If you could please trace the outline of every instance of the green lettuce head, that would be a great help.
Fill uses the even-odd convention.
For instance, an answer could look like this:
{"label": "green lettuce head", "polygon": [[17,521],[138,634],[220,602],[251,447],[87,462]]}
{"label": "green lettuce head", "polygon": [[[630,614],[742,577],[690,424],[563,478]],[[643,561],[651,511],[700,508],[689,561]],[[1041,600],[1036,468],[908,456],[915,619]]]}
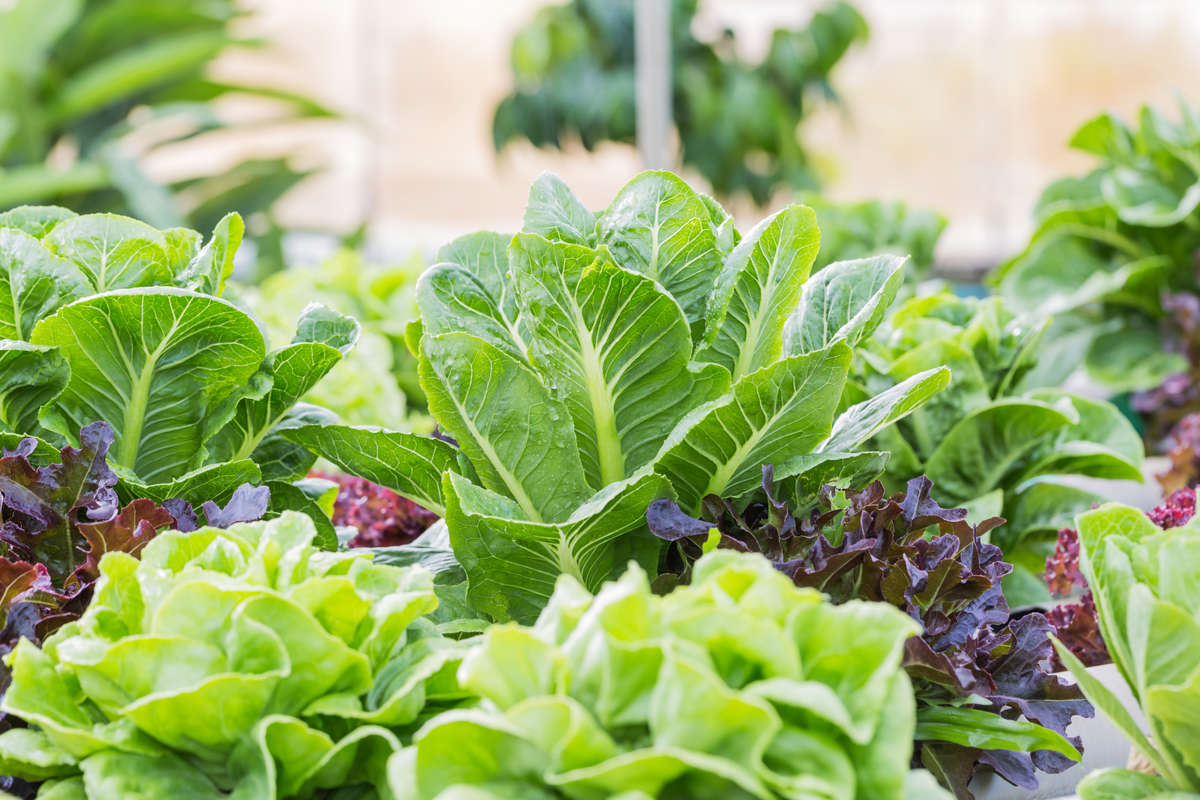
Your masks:
{"label": "green lettuce head", "polygon": [[484,698],[476,708],[451,710],[430,719],[389,765],[395,792],[406,800],[461,798],[777,798],[856,800],[943,796],[923,775],[909,776],[915,709],[911,686],[901,666],[904,643],[919,627],[901,612],[883,604],[854,602],[832,607],[814,590],[797,588],[762,557],[720,549],[697,562],[694,582],[664,597],[652,594],[646,574],[636,565],[592,596],[575,577],[561,576],[551,600],[534,625],[494,624],[464,659],[458,676],[464,688]]}
{"label": "green lettuce head", "polygon": [[84,615],[48,639],[42,651],[23,640],[10,657],[14,680],[3,699],[3,709],[26,720],[31,726],[0,735],[0,772],[44,783],[39,797],[106,798],[254,798],[308,796],[321,789],[364,784],[358,797],[374,797],[374,787],[384,782],[387,760],[428,702],[456,695],[457,644],[440,638],[421,616],[436,606],[431,577],[424,569],[385,566],[353,552],[331,553],[314,548],[315,529],[307,516],[289,511],[274,521],[162,534],[146,546],[140,562],[123,552],[104,555],[94,600]]}

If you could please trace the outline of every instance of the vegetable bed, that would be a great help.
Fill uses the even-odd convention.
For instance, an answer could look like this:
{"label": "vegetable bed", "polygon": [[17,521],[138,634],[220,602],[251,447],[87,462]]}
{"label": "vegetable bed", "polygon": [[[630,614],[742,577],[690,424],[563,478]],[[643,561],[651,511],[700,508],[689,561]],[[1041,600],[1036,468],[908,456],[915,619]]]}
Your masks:
{"label": "vegetable bed", "polygon": [[[114,798],[377,798],[383,800],[734,798],[837,800],[1039,797],[1078,791],[1083,800],[1200,797],[1200,537],[1191,488],[1149,513],[1103,501],[1110,481],[1143,481],[1143,437],[1112,403],[1063,390],[1051,316],[1003,297],[962,299],[911,274],[903,255],[863,255],[847,216],[822,252],[820,208],[791,204],[744,232],[718,203],[669,172],[645,172],[595,212],[551,174],[533,184],[518,234],[472,233],[446,244],[416,282],[414,319],[372,319],[377,336],[415,369],[434,432],[413,432],[400,401],[348,408],[398,417],[350,425],[312,400],[339,397],[337,381],[321,383],[359,341],[358,321],[319,303],[298,310],[287,341],[226,287],[243,226],[232,214],[208,237],[115,216],[26,207],[0,215],[0,615],[0,776],[9,795],[54,800]],[[918,226],[927,252],[940,221]],[[880,205],[838,211],[881,216]]]}

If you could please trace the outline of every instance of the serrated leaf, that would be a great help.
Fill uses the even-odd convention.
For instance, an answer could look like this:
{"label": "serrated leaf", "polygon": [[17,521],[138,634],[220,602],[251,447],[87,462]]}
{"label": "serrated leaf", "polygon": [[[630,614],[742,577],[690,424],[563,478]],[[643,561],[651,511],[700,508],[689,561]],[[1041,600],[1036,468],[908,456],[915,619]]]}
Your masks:
{"label": "serrated leaf", "polygon": [[68,303],[92,293],[88,280],[75,264],[56,257],[31,235],[14,229],[0,229],[0,339],[28,340],[36,323]]}
{"label": "serrated leaf", "polygon": [[679,302],[694,332],[702,331],[709,295],[723,263],[705,201],[682,180],[669,172],[644,172],[625,185],[598,221],[597,240],[608,246],[619,265],[643,274],[658,282]]}
{"label": "serrated leaf", "polygon": [[69,364],[55,348],[37,346],[20,341],[0,340],[0,426],[19,434],[36,434],[42,430],[38,417],[41,408],[59,395],[67,385],[70,375]]}
{"label": "serrated leaf", "polygon": [[922,372],[864,401],[850,407],[838,416],[828,439],[819,446],[822,452],[852,451],[880,430],[903,418],[927,402],[932,396],[946,388],[950,380],[950,370],[943,367]]}
{"label": "serrated leaf", "polygon": [[595,243],[596,215],[585,206],[562,180],[552,173],[544,172],[532,183],[524,214],[523,231],[536,234],[553,241],[559,241],[593,247]]}
{"label": "serrated leaf", "polygon": [[172,276],[160,231],[137,220],[110,214],[90,214],[60,221],[43,240],[46,247],[61,258],[73,263],[87,278],[96,293],[125,288],[170,284]]}
{"label": "serrated leaf", "polygon": [[481,488],[450,471],[443,482],[447,501],[447,524],[456,557],[469,577],[468,596],[473,606],[499,620],[531,621],[547,602],[561,573],[573,575],[594,592],[618,567],[615,542],[645,527],[645,510],[652,501],[668,495],[669,487],[661,477],[645,471],[629,479],[608,486],[582,504],[566,519],[555,525],[525,520],[515,502]]}
{"label": "serrated leaf", "polygon": [[564,520],[589,494],[569,414],[527,366],[484,339],[460,333],[424,337],[420,365],[421,384],[427,395],[431,414],[458,443],[488,489],[512,497],[529,520],[554,522]]}

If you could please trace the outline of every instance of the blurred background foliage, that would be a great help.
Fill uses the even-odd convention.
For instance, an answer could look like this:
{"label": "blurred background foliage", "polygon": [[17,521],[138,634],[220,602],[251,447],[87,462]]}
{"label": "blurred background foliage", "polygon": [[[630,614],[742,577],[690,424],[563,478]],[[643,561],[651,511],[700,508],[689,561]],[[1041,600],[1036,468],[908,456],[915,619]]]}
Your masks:
{"label": "blurred background foliage", "polygon": [[[802,123],[819,103],[839,101],[829,76],[849,48],[868,39],[868,25],[857,9],[839,0],[817,11],[805,28],[774,30],[766,57],[754,64],[739,57],[735,31],[726,27],[714,41],[698,40],[694,28],[699,0],[671,0],[673,110],[682,164],[700,172],[719,196],[747,193],[760,207],[768,203],[775,191],[819,188],[821,170],[799,136]],[[526,139],[538,147],[560,147],[576,137],[590,151],[603,141],[636,142],[634,0],[572,0],[567,4],[546,6],[514,37],[511,58],[515,87],[497,106],[493,118],[493,141],[497,152],[516,139]]]}
{"label": "blurred background foliage", "polygon": [[[242,213],[258,252],[259,269],[265,273],[282,266],[282,229],[272,211],[279,198],[313,171],[284,152],[216,165],[192,158],[185,173],[169,179],[154,178],[146,168],[146,159],[165,149],[207,135],[335,117],[334,112],[310,98],[277,88],[216,80],[209,76],[212,62],[231,48],[259,47],[263,42],[239,37],[233,28],[242,13],[234,0],[11,0],[0,4],[0,207],[54,203],[82,213],[100,211],[129,214],[162,229],[180,225],[208,231],[230,210]],[[265,118],[237,122],[220,113],[220,102],[238,96],[267,101],[274,111]]]}

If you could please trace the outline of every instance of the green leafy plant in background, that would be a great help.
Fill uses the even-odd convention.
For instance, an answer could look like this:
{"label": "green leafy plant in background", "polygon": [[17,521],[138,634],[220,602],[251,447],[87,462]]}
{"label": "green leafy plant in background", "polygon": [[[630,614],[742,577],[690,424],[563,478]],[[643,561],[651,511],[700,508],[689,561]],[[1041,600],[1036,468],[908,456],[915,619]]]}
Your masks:
{"label": "green leafy plant in background", "polygon": [[[220,81],[209,76],[211,63],[232,48],[256,45],[233,32],[240,14],[236,0],[15,0],[0,6],[0,208],[32,203],[60,203],[84,212],[120,212],[141,218],[162,229],[185,224],[210,231],[227,211],[240,212],[249,222],[262,266],[282,267],[281,232],[272,210],[276,201],[313,170],[296,166],[287,155],[248,158],[220,168],[193,160],[193,171],[165,180],[150,174],[145,160],[211,135],[334,117],[332,112],[306,97],[276,88]],[[238,123],[219,113],[214,105],[229,98],[253,98],[272,107],[271,116]]]}
{"label": "green leafy plant in background", "polygon": [[946,797],[923,773],[908,773],[915,710],[911,686],[900,665],[905,641],[919,629],[900,612],[881,604],[828,605],[815,590],[797,589],[760,556],[718,551],[697,562],[694,583],[661,598],[652,594],[647,575],[635,566],[594,596],[574,578],[562,576],[549,604],[532,627],[494,624],[464,658],[459,674],[464,687],[484,698],[477,708],[447,711],[427,722],[393,764],[392,774],[404,780],[397,796],[418,800],[452,797],[605,798],[839,798],[843,800],[931,799]]}
{"label": "green leafy plant in background", "polygon": [[1200,798],[1200,667],[1195,656],[1200,650],[1200,589],[1197,585],[1197,566],[1200,562],[1200,531],[1191,525],[1163,531],[1138,509],[1112,504],[1079,515],[1080,568],[1093,594],[1104,643],[1149,724],[1146,735],[1120,700],[1085,669],[1068,648],[1056,642],[1057,651],[1091,701],[1125,734],[1158,774],[1150,775],[1110,768],[1087,776],[1077,788],[1082,800],[1132,800],[1143,798]]}
{"label": "green leafy plant in background", "polygon": [[875,328],[901,285],[902,259],[891,257],[844,263],[808,277],[819,241],[814,213],[791,205],[740,237],[725,211],[669,172],[646,172],[633,179],[599,216],[586,209],[559,179],[546,174],[532,186],[523,232],[514,236],[474,233],[446,245],[417,285],[421,320],[409,328],[431,414],[457,446],[436,438],[339,426],[296,427],[284,435],[349,472],[387,487],[446,518],[445,534],[469,582],[469,602],[496,620],[536,618],[561,572],[573,575],[593,591],[634,557],[653,569],[660,548],[645,527],[644,510],[652,500],[669,495],[693,512],[707,493],[741,497],[759,491],[761,465],[774,463],[778,479],[805,486],[878,474],[885,455],[860,451],[861,442],[919,406],[948,383],[948,369],[935,365],[849,408],[839,408],[854,345]]}
{"label": "green leafy plant in background", "polygon": [[834,202],[815,194],[805,194],[801,201],[816,211],[821,234],[821,247],[812,270],[817,271],[836,261],[850,260],[883,254],[890,254],[909,257],[904,278],[915,283],[930,277],[934,264],[935,248],[947,223],[946,218],[937,212],[922,208],[913,208],[900,201],[870,200],[851,203]]}
{"label": "green leafy plant in background", "polygon": [[443,638],[420,616],[437,605],[427,571],[374,564],[363,551],[328,553],[313,546],[317,533],[309,518],[291,511],[274,521],[160,534],[143,549],[140,561],[124,553],[107,553],[100,561],[101,578],[88,611],[49,638],[42,649],[22,640],[11,657],[13,679],[0,708],[25,720],[30,727],[0,733],[0,771],[44,783],[39,798],[261,798],[310,797],[319,790],[340,789],[357,798],[395,797],[386,791],[388,758],[400,747],[400,731],[416,722],[422,710],[458,701],[456,643]]}
{"label": "green leafy plant in background", "polygon": [[292,267],[271,275],[254,287],[234,287],[237,297],[248,304],[266,327],[270,342],[287,342],[296,318],[315,301],[355,319],[364,327],[357,345],[305,396],[308,401],[332,410],[345,422],[353,424],[395,425],[407,415],[418,430],[428,425],[422,414],[426,402],[418,381],[416,358],[408,351],[404,338],[406,324],[417,317],[416,282],[425,265],[418,253],[406,261],[385,267],[367,262],[359,253],[344,251],[316,266]]}
{"label": "green leafy plant in background", "polygon": [[882,480],[891,491],[899,490],[912,478],[925,473],[933,481],[938,502],[969,507],[975,520],[1001,515],[1008,522],[990,535],[1015,568],[1004,584],[1012,607],[1048,601],[1050,597],[1040,576],[1059,529],[1070,526],[1074,514],[1101,501],[1098,496],[1078,487],[1078,477],[1142,481],[1142,438],[1118,409],[1109,403],[1039,386],[1048,323],[1030,315],[1018,316],[999,298],[963,299],[945,293],[904,302],[873,338],[860,344],[857,361],[859,370],[847,391],[847,403],[869,398],[936,365],[951,369],[950,386],[923,407],[877,436],[870,445],[891,454]]}
{"label": "green leafy plant in background", "polygon": [[[1035,209],[1036,230],[1026,250],[998,268],[989,280],[1016,308],[1037,309],[1057,317],[1053,332],[1043,344],[1068,373],[1082,362],[1091,376],[1116,392],[1154,389],[1171,377],[1198,368],[1185,357],[1188,318],[1174,325],[1175,312],[1163,306],[1168,295],[1195,296],[1200,287],[1196,261],[1200,245],[1200,115],[1183,103],[1176,123],[1151,107],[1143,107],[1135,127],[1106,112],[1087,122],[1075,133],[1070,145],[1098,160],[1095,169],[1083,176],[1060,179],[1045,189]],[[1179,413],[1173,398],[1165,398],[1144,408],[1148,414]]]}
{"label": "green leafy plant in background", "polygon": [[[328,410],[297,402],[353,346],[358,334],[357,322],[317,304],[304,310],[291,343],[271,350],[250,314],[220,297],[242,235],[242,221],[236,214],[222,219],[206,244],[197,232],[180,228],[159,230],[137,220],[113,215],[77,215],[57,207],[22,207],[0,215],[0,431],[9,431],[13,440],[32,435],[56,447],[73,442],[83,425],[104,421],[116,435],[108,460],[120,478],[118,489],[124,497],[225,501],[240,484],[268,482],[274,502],[307,508],[318,522],[323,516],[303,489],[290,483],[303,477],[316,457],[279,435],[288,426],[334,421]],[[335,535],[325,519],[324,538],[332,544]],[[54,449],[44,443],[38,450],[54,455]]]}
{"label": "green leafy plant in background", "polygon": [[[777,189],[812,189],[820,185],[818,171],[798,137],[798,129],[819,100],[838,100],[830,82],[830,72],[852,46],[867,39],[867,23],[851,5],[838,1],[816,12],[806,28],[774,30],[767,54],[758,64],[739,58],[734,33],[726,28],[716,41],[700,41],[693,30],[698,0],[671,0],[671,35],[673,116],[679,137],[682,164],[698,171],[722,197],[744,192],[763,206]],[[513,42],[511,57],[516,89],[499,103],[493,118],[493,139],[498,152],[515,139],[527,139],[537,147],[558,146],[577,136],[589,151],[603,141],[635,142],[634,0],[575,0],[543,8]]]}

